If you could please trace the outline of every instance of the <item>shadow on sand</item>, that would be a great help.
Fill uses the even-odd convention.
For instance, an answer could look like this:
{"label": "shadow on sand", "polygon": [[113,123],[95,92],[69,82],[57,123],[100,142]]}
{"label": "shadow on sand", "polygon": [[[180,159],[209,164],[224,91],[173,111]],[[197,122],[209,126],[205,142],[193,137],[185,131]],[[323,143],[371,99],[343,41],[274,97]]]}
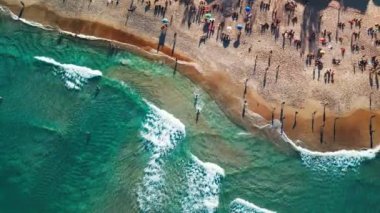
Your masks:
{"label": "shadow on sand", "polygon": [[[303,41],[301,50],[304,52],[307,47],[309,52],[314,52],[317,48],[317,44],[315,41],[307,42],[308,38],[313,32],[318,36],[321,30],[319,20],[321,13],[321,11],[328,7],[331,0],[297,0],[295,1],[304,5],[305,5],[305,9],[302,18],[300,39]],[[369,0],[341,0],[345,9],[351,8],[357,10],[361,13],[365,13],[367,11]],[[380,0],[373,0],[375,5],[380,5]],[[337,12],[337,18],[336,20],[338,24],[339,17],[338,10]],[[305,44],[308,43],[308,46]],[[323,18],[322,21],[323,23]]]}

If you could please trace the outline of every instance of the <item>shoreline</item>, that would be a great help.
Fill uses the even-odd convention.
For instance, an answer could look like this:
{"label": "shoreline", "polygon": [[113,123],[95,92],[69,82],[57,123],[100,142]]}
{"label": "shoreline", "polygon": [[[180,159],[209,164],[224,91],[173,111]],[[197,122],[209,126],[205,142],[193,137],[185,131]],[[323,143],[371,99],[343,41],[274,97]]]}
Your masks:
{"label": "shoreline", "polygon": [[[242,93],[244,88],[232,80],[228,74],[214,71],[205,73],[199,64],[191,60],[184,54],[177,50],[174,56],[179,59],[177,69],[181,73],[208,93],[216,102],[224,113],[231,121],[249,131],[256,133],[259,128],[253,125],[264,125],[269,123],[265,120],[270,120],[271,116],[271,104],[267,102],[255,92],[251,90],[247,91],[247,100],[254,100],[254,104],[248,105],[249,111],[244,119],[241,117],[242,103],[242,97],[235,95]],[[107,40],[111,40],[131,52],[152,60],[160,60],[173,68],[175,63],[175,58],[170,56],[171,49],[167,46],[157,54],[155,48],[155,42],[137,36],[124,30],[120,30],[97,22],[91,22],[86,20],[63,17],[48,9],[37,5],[25,6],[24,17],[28,20],[35,21],[42,24],[57,27],[62,30],[79,34],[98,37]],[[319,132],[319,125],[316,125],[314,133],[310,132],[310,119],[302,112],[297,119],[297,130],[292,130],[292,117],[296,109],[286,106],[284,112],[287,119],[285,123],[285,131],[288,137],[294,141],[303,140],[301,146],[312,150],[323,151],[334,151],[344,149],[358,149],[367,148],[369,143],[368,126],[369,117],[372,113],[378,115],[378,112],[370,112],[367,110],[357,110],[342,114],[338,122],[346,124],[344,125],[338,125],[336,130],[339,132],[336,143],[331,141],[327,144],[320,145],[318,140]],[[326,125],[326,129],[324,133],[326,138],[332,138],[332,121],[335,117],[328,113]],[[259,132],[274,140],[282,138],[277,133],[276,129],[270,128]],[[7,4],[2,0],[0,0],[0,4],[5,4],[15,15],[22,5],[15,5]],[[380,140],[380,135],[375,133],[374,142],[374,148],[378,144],[375,142]],[[322,122],[322,117],[320,113],[315,118],[316,124]],[[380,126],[380,121],[374,120],[374,126]],[[280,109],[279,104],[275,108]],[[277,118],[279,113],[275,113]],[[357,124],[361,127],[357,129]]]}

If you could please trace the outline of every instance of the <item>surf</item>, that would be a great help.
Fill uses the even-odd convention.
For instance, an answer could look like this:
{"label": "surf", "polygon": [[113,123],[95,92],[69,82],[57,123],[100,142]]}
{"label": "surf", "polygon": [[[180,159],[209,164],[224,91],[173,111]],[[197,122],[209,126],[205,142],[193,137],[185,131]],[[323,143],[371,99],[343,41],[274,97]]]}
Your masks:
{"label": "surf", "polygon": [[[280,136],[285,142],[291,145],[291,147],[299,153],[304,165],[314,170],[331,171],[346,171],[350,169],[354,169],[361,165],[363,161],[374,159],[380,150],[380,145],[372,149],[360,150],[343,150],[328,152],[323,152],[313,151],[297,145],[294,141],[287,137],[288,136],[284,133]],[[301,140],[297,142],[302,142]],[[281,133],[278,131],[280,135]]]}
{"label": "surf", "polygon": [[51,58],[43,56],[35,56],[34,58],[39,61],[52,65],[59,68],[59,69],[55,71],[59,74],[61,74],[62,78],[65,82],[66,88],[71,89],[80,90],[83,85],[83,84],[87,83],[88,79],[89,79],[102,76],[102,72],[98,70],[94,70],[90,68],[82,66],[80,66],[72,64],[65,64],[58,62],[55,60]]}
{"label": "surf", "polygon": [[225,175],[224,169],[214,163],[206,162],[201,161],[199,158],[192,154],[191,155],[191,161],[186,167],[186,175],[187,181],[186,192],[187,196],[182,200],[182,206],[183,212],[215,212],[219,205],[219,200],[220,188],[222,179]]}
{"label": "surf", "polygon": [[235,198],[230,204],[230,212],[233,213],[276,213],[275,211],[269,210],[258,206],[245,200],[240,198]]}
{"label": "surf", "polygon": [[147,115],[140,133],[142,138],[144,139],[144,144],[150,152],[150,157],[147,165],[145,169],[141,184],[138,188],[138,201],[140,210],[144,212],[149,212],[160,208],[164,206],[163,199],[166,195],[164,190],[165,186],[165,172],[163,168],[166,162],[165,161],[164,156],[168,155],[176,146],[186,136],[185,125],[179,120],[169,113],[160,109],[148,101],[145,101],[149,107],[150,111]]}

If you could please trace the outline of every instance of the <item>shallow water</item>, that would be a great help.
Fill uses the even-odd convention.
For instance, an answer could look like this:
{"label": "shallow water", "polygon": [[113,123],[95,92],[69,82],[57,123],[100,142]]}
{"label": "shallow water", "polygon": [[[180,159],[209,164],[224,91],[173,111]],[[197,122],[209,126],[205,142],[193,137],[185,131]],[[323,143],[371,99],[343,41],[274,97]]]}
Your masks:
{"label": "shallow water", "polygon": [[[293,151],[288,143],[275,144],[268,140],[246,132],[233,124],[224,116],[216,104],[204,92],[178,73],[173,76],[173,70],[157,61],[149,61],[123,50],[109,48],[107,42],[85,40],[28,26],[2,13],[0,17],[0,94],[3,98],[0,108],[0,212],[269,212],[379,212],[380,160],[372,153],[334,153],[328,156],[303,150]],[[194,95],[199,93],[197,108],[201,108],[199,123],[195,123]]]}

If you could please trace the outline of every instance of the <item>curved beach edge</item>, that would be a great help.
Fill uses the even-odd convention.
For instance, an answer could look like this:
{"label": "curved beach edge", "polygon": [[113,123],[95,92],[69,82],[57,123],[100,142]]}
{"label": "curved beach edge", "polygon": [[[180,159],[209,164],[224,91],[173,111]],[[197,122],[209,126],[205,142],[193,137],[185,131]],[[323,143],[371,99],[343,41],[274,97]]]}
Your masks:
{"label": "curved beach edge", "polygon": [[[235,95],[242,93],[242,85],[238,84],[232,80],[228,73],[209,71],[205,72],[199,64],[192,60],[183,53],[177,50],[175,54],[171,56],[171,48],[166,46],[158,53],[156,50],[157,43],[144,37],[135,35],[125,30],[118,29],[101,23],[88,20],[76,19],[64,17],[45,7],[38,5],[31,5],[25,7],[24,17],[21,21],[31,20],[32,25],[46,29],[55,29],[63,33],[86,39],[107,41],[119,47],[151,60],[155,60],[160,61],[174,68],[196,84],[201,86],[216,102],[224,113],[229,117],[232,122],[243,128],[256,134],[263,135],[271,139],[276,143],[284,141],[282,136],[278,132],[278,125],[273,126],[267,121],[272,119],[272,107],[280,108],[280,105],[276,106],[268,103],[254,91],[248,91],[247,96],[248,100],[255,100],[256,104],[249,105],[245,118],[241,116],[243,101],[242,97]],[[368,121],[371,115],[380,113],[361,109],[350,112],[339,116],[339,123],[336,127],[337,137],[333,143],[333,122],[326,122],[324,129],[324,139],[322,144],[320,141],[320,124],[323,118],[321,114],[315,117],[315,127],[314,131],[310,131],[310,125],[311,119],[300,115],[297,119],[297,129],[293,129],[293,119],[295,108],[286,107],[284,114],[287,119],[283,127],[290,138],[296,139],[298,146],[312,150],[325,152],[349,149],[364,149],[369,147]],[[0,5],[4,5],[12,12],[16,14],[21,8],[21,5],[16,5],[10,4],[4,0],[0,0]],[[330,121],[335,119],[335,116],[330,113],[325,119]],[[380,141],[380,134],[375,134],[374,141]],[[380,126],[380,120],[374,120],[374,126]],[[178,61],[176,65],[176,58]]]}

